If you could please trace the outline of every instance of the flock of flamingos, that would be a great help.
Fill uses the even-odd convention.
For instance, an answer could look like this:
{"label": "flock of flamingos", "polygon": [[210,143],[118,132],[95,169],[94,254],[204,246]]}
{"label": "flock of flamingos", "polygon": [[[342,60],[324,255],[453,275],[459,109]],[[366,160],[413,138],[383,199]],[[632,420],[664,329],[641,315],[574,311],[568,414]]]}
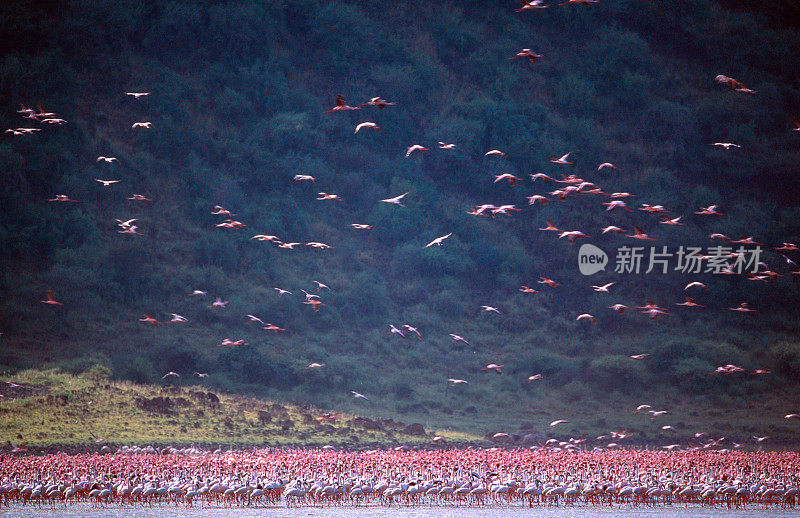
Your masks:
{"label": "flock of flamingos", "polygon": [[[707,442],[688,450],[675,443],[659,451],[634,451],[609,441],[625,439],[626,434],[614,432],[605,445],[588,452],[583,439],[555,440],[527,449],[410,450],[339,452],[330,447],[317,450],[264,450],[208,452],[194,448],[180,450],[127,447],[101,455],[31,455],[18,448],[0,458],[0,503],[9,506],[25,505],[54,506],[87,501],[100,505],[273,505],[282,500],[288,505],[471,505],[502,504],[526,506],[569,503],[649,505],[683,503],[732,506],[794,506],[798,493],[798,454],[792,453],[741,452],[735,443],[723,450],[715,449],[724,439],[697,438]],[[683,226],[682,216],[674,216],[662,205],[643,204],[635,210],[628,206],[629,192],[604,192],[600,186],[575,174],[552,175],[530,174],[531,180],[560,185],[546,195],[536,194],[526,197],[529,206],[588,195],[602,197],[605,212],[640,210],[659,218],[658,225]],[[5,130],[14,138],[30,138],[45,127],[68,123],[56,113],[21,105],[18,111],[31,125]],[[268,234],[254,234],[251,239],[289,250],[305,246],[321,249],[332,248],[324,242],[296,242]],[[395,107],[395,103],[376,97],[353,107],[340,95],[328,113]],[[617,313],[638,310],[652,319],[669,317],[669,310],[650,301],[640,306],[613,305],[608,308]],[[514,205],[480,204],[467,213],[477,217],[509,216],[522,210]],[[303,294],[303,303],[321,312],[326,284],[315,280]],[[773,282],[784,276],[760,261],[746,274],[750,281]],[[573,243],[591,236],[579,230],[567,230],[550,221],[541,230]],[[629,229],[608,225],[599,232],[644,241],[656,240],[637,226]],[[215,227],[239,230],[247,228],[232,212],[217,204],[211,213],[222,217]],[[389,325],[388,332],[397,337],[423,339],[421,331],[410,324]],[[761,246],[752,236],[735,239],[716,232],[709,236],[712,242]],[[720,74],[717,83],[745,95],[757,95],[738,80]],[[118,232],[142,239],[137,219],[117,220]],[[187,322],[189,318],[174,312],[167,321],[145,314],[138,320],[149,325]],[[560,286],[557,281],[541,275],[538,289],[521,285],[520,292],[528,294]],[[246,315],[247,320],[277,334],[286,330],[255,315]],[[411,191],[378,200],[403,210]],[[716,204],[696,209],[697,217],[723,217]],[[512,57],[535,63],[544,57],[527,48]],[[506,173],[494,176],[494,183],[522,184],[522,178]],[[42,303],[54,306],[66,305],[53,290],[47,290]],[[569,168],[572,164],[569,152],[550,160],[556,168]],[[642,404],[634,412],[648,411],[652,420],[670,412]],[[729,363],[718,367],[714,374],[731,375],[745,370]],[[131,131],[158,131],[151,121],[132,122]],[[524,2],[517,12],[547,8],[541,0]],[[48,202],[71,204],[81,202],[66,194],[55,194]],[[153,203],[148,194],[132,193],[125,198],[133,203]],[[376,123],[362,120],[353,131],[382,131]],[[110,189],[123,180],[96,177],[100,189]],[[693,280],[683,289],[688,294],[708,289],[703,283]],[[690,296],[673,305],[694,309],[703,306]],[[590,326],[599,323],[593,314],[581,313],[574,318]],[[342,201],[336,193],[319,192],[317,200],[324,202]],[[405,157],[430,151],[422,144],[408,146]],[[728,310],[745,313],[758,311],[745,301]],[[447,246],[448,233],[430,241],[425,247]],[[229,302],[217,296],[208,308],[222,311]],[[786,253],[799,250],[797,244],[786,242],[774,249]],[[114,170],[115,156],[98,156],[96,160]],[[790,274],[800,274],[800,267],[784,254]],[[233,348],[246,342],[224,338],[218,345]],[[731,141],[711,143],[728,151],[740,147]],[[291,181],[316,183],[314,176],[297,174]],[[353,222],[351,229],[366,232],[373,228],[367,223]],[[437,142],[440,153],[456,149],[455,143]],[[481,370],[502,373],[503,364],[490,363]],[[727,252],[730,261],[743,261],[741,249]],[[147,99],[151,92],[125,92],[135,100]],[[485,303],[479,310],[500,314],[502,309]],[[590,287],[609,294],[614,282]],[[600,0],[570,0],[562,4],[595,4]],[[484,156],[504,157],[504,151],[492,148]],[[197,288],[187,295],[198,297],[208,296],[207,292]],[[450,339],[469,344],[467,338],[451,332]],[[312,362],[305,369],[323,369],[326,363]],[[466,379],[448,378],[453,386],[469,383]],[[616,169],[616,165],[605,161],[597,169]],[[180,378],[182,373],[168,372],[162,379]],[[277,297],[294,293],[276,286]],[[367,395],[351,390],[353,398],[370,399]],[[561,418],[550,423],[551,428],[570,421]],[[543,380],[541,374],[531,373],[529,381]],[[768,369],[757,369],[753,374],[769,375]],[[784,419],[800,419],[800,414],[790,413]],[[758,445],[769,437],[752,437]],[[500,431],[494,438],[500,440],[509,435]],[[662,432],[675,431],[670,425],[662,426]],[[736,274],[729,266],[719,273]],[[209,374],[194,372],[193,376],[205,378]],[[632,362],[647,354],[633,354]]]}

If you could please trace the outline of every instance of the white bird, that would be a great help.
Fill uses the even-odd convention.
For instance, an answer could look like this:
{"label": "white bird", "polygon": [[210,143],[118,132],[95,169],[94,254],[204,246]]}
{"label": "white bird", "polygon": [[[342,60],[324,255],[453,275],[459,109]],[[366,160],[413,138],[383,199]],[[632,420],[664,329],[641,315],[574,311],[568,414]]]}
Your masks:
{"label": "white bird", "polygon": [[732,147],[739,148],[741,148],[741,146],[737,144],[733,143],[725,142],[716,142],[709,145],[715,146],[722,147],[726,150],[728,150]]}
{"label": "white bird", "polygon": [[327,364],[314,362],[312,363],[302,369],[308,369],[312,369],[324,367]]}
{"label": "white bird", "polygon": [[117,158],[115,157],[98,156],[96,159],[97,162],[103,161],[107,163],[111,163],[117,160]]}
{"label": "white bird", "polygon": [[570,423],[568,422],[570,421],[561,419],[562,420],[558,420],[551,422],[549,426],[551,427],[555,426],[559,424]]}
{"label": "white bird", "polygon": [[406,152],[405,157],[409,157],[410,155],[416,151],[424,152],[428,151],[428,149],[421,145],[416,144],[409,147]]}
{"label": "white bird", "polygon": [[684,290],[688,290],[689,288],[696,287],[700,287],[704,289],[708,289],[704,283],[697,281],[695,281],[688,284],[687,284]]}
{"label": "white bird", "polygon": [[161,378],[161,379],[165,379],[168,377],[176,377],[180,378],[180,374],[176,373],[177,372],[170,371]]}
{"label": "white bird", "polygon": [[116,220],[118,224],[119,227],[126,228],[131,226],[134,222],[138,221],[138,219],[134,218],[124,221],[117,219]]}
{"label": "white bird", "polygon": [[456,145],[452,143],[447,143],[440,141],[438,142],[439,148],[440,149],[451,150],[456,148]]}
{"label": "white bird", "polygon": [[209,374],[207,373],[202,373],[195,371],[194,373],[193,371],[193,376],[195,376],[201,378],[201,379],[209,376]]}
{"label": "white bird", "polygon": [[469,382],[465,380],[461,379],[455,379],[449,378],[448,381],[455,385],[462,384],[468,384]]}
{"label": "white bird", "polygon": [[446,235],[438,237],[426,245],[425,246],[424,248],[427,248],[433,245],[436,245],[441,246],[443,241],[452,235],[452,233],[449,233]]}
{"label": "white bird", "polygon": [[580,314],[576,319],[576,321],[579,321],[583,319],[589,319],[593,324],[597,324],[596,318],[589,314]]}
{"label": "white bird", "polygon": [[362,122],[356,126],[354,133],[358,133],[362,128],[370,128],[375,130],[376,131],[381,131],[380,127],[375,123],[373,122]]}
{"label": "white bird", "polygon": [[404,207],[400,200],[406,196],[409,192],[404,193],[404,194],[391,198],[384,199],[380,200],[382,202],[394,204]]}
{"label": "white bird", "polygon": [[283,296],[281,295],[286,294],[292,295],[292,292],[291,292],[287,290],[275,287],[274,290],[276,290],[278,292],[279,296]]}
{"label": "white bird", "polygon": [[146,121],[148,122],[136,122],[131,126],[133,130],[134,129],[138,127],[149,129],[151,128],[152,122]]}
{"label": "white bird", "polygon": [[370,399],[360,393],[355,391],[351,391],[351,393],[355,399],[360,398],[367,400],[369,400]]}
{"label": "white bird", "polygon": [[250,314],[245,315],[248,317],[250,322],[257,322],[263,325],[267,325],[263,322],[263,320],[258,317],[255,316]]}
{"label": "white bird", "polygon": [[178,314],[172,313],[172,317],[170,321],[168,322],[188,322],[188,319]]}
{"label": "white bird", "polygon": [[134,97],[136,99],[138,99],[142,97],[147,96],[151,94],[151,92],[126,92],[126,95]]}
{"label": "white bird", "polygon": [[616,167],[614,164],[607,162],[605,162],[599,165],[597,170],[599,171],[605,168],[616,169]]}
{"label": "white bird", "polygon": [[611,282],[601,286],[597,286],[593,285],[591,286],[594,291],[597,292],[602,292],[609,293],[608,287],[609,289],[614,283],[615,285],[615,282]]}
{"label": "white bird", "polygon": [[399,329],[392,324],[389,324],[389,333],[396,334],[397,334],[403,338],[405,338],[405,334]]}
{"label": "white bird", "polygon": [[100,183],[105,187],[108,187],[113,184],[118,183],[121,181],[119,180],[106,180],[94,178],[96,179],[94,180]]}
{"label": "white bird", "polygon": [[189,294],[190,296],[203,295],[207,295],[207,293],[206,291],[198,290],[193,290],[193,292]]}
{"label": "white bird", "polygon": [[498,308],[486,305],[482,305],[481,307],[482,311],[487,312],[494,312],[498,314],[500,314],[500,312]]}
{"label": "white bird", "polygon": [[496,155],[501,156],[505,156],[505,153],[497,149],[493,149],[491,150],[486,152],[484,156]]}

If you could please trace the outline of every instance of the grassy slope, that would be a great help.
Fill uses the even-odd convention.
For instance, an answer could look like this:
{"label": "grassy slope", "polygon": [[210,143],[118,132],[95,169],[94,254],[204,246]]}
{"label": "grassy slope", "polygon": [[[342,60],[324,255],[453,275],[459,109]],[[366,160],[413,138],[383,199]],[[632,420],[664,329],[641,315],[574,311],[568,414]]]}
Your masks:
{"label": "grassy slope", "polygon": [[[252,398],[219,393],[219,405],[199,401],[194,394],[208,390],[201,386],[171,387],[150,386],[104,380],[94,380],[88,375],[75,376],[54,371],[28,370],[10,379],[26,388],[15,393],[11,388],[4,391],[10,396],[0,400],[0,437],[16,443],[25,442],[32,446],[92,444],[91,432],[113,444],[179,444],[300,445],[350,443],[381,443],[386,444],[431,442],[433,435],[440,435],[451,441],[471,441],[479,438],[463,433],[427,430],[429,435],[412,435],[402,432],[403,426],[387,427],[381,430],[370,430],[353,422],[356,416],[342,413],[336,421],[322,424],[315,419],[324,412],[313,408],[277,404]],[[158,397],[169,398],[173,405],[162,410],[147,410],[136,402],[142,398],[150,400]],[[272,418],[267,422],[262,422],[258,412],[268,412]],[[284,427],[288,420],[293,425]]]}

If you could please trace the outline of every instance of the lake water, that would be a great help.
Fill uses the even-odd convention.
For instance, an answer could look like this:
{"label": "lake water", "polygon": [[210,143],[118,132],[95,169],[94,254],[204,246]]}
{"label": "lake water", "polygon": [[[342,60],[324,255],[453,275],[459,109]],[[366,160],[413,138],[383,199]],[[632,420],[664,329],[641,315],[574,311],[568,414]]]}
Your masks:
{"label": "lake water", "polygon": [[263,508],[158,508],[94,508],[87,505],[76,505],[69,508],[45,509],[21,508],[4,509],[0,511],[0,518],[47,518],[57,516],[61,518],[260,518],[304,518],[308,517],[337,518],[518,518],[526,517],[547,518],[719,518],[726,517],[747,518],[800,516],[800,509],[793,510],[756,508],[732,510],[677,506],[650,508],[619,507],[603,508],[577,506],[573,507],[507,508],[492,507],[478,508],[449,508],[421,507],[403,508],[371,507],[287,508],[283,507]]}

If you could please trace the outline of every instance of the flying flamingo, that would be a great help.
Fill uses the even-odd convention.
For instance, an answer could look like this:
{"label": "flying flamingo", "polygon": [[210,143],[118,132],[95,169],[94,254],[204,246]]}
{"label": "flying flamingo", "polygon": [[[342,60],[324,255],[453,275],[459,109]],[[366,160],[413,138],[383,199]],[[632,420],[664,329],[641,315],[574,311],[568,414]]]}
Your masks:
{"label": "flying flamingo", "polygon": [[144,313],[143,318],[138,319],[139,321],[149,323],[153,325],[158,325],[162,323],[160,322],[154,318]]}
{"label": "flying flamingo", "polygon": [[443,241],[452,235],[452,233],[449,233],[446,235],[438,237],[423,247],[427,248],[433,245],[436,245],[441,246]]}
{"label": "flying flamingo", "polygon": [[518,58],[527,58],[530,62],[534,63],[544,56],[536,53],[528,48],[524,48],[514,56],[507,59],[512,60]]}
{"label": "flying flamingo", "polygon": [[410,193],[408,192],[405,193],[400,195],[392,198],[390,198],[379,200],[382,202],[393,204],[395,204],[399,206],[404,207],[400,200],[408,194]]}
{"label": "flying flamingo", "polygon": [[592,324],[597,324],[597,320],[591,315],[587,313],[585,313],[580,315],[576,318],[576,322],[581,320],[586,319],[590,320]]}
{"label": "flying flamingo", "polygon": [[312,363],[311,363],[307,366],[303,368],[304,370],[309,369],[314,369],[323,367],[327,364],[314,362]]}
{"label": "flying flamingo", "polygon": [[385,100],[380,97],[373,97],[366,103],[359,104],[359,106],[363,106],[367,105],[372,106],[377,106],[380,110],[387,106],[393,106],[397,104],[393,102],[389,102]]}
{"label": "flying flamingo", "polygon": [[53,305],[63,305],[63,303],[59,302],[57,302],[54,298],[53,291],[51,290],[46,290],[46,294],[47,300],[42,300],[41,302],[46,304]]}
{"label": "flying flamingo", "polygon": [[639,227],[635,226],[634,227],[634,234],[628,235],[625,236],[628,237],[643,240],[650,240],[655,241],[655,239],[650,237],[642,231]]}
{"label": "flying flamingo", "polygon": [[458,335],[450,333],[449,335],[452,339],[451,341],[455,343],[459,341],[465,343],[466,345],[470,345],[468,341],[462,337]]}
{"label": "flying flamingo", "polygon": [[340,94],[336,96],[335,104],[337,104],[331,109],[324,112],[325,113],[329,113],[338,111],[342,111],[357,110],[361,108],[355,107],[347,105],[343,96]]}
{"label": "flying flamingo", "polygon": [[380,131],[382,130],[380,128],[376,123],[372,122],[362,122],[357,125],[355,129],[354,133],[358,133],[362,128],[369,128],[379,132]]}
{"label": "flying flamingo", "polygon": [[572,165],[573,163],[567,160],[570,154],[570,152],[569,152],[559,158],[553,157],[551,157],[550,162],[553,163],[563,165]]}
{"label": "flying flamingo", "polygon": [[503,374],[501,370],[504,365],[502,365],[492,364],[494,363],[486,365],[486,366],[480,370],[484,371],[489,370],[493,370],[499,374]]}
{"label": "flying flamingo", "polygon": [[413,153],[417,151],[424,152],[428,151],[428,149],[421,145],[415,144],[407,148],[405,155],[406,158],[410,156]]}

